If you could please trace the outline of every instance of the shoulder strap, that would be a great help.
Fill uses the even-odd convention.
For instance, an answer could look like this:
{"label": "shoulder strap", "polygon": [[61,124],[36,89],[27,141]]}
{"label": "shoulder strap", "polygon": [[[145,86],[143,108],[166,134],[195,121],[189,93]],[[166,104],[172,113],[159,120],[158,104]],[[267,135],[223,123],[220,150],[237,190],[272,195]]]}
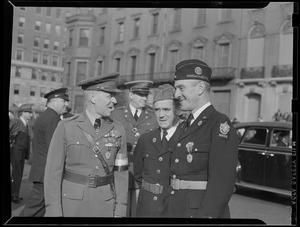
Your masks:
{"label": "shoulder strap", "polygon": [[93,140],[90,134],[89,134],[84,131],[83,132],[84,134],[92,146],[92,148],[93,152],[97,155],[101,163],[102,164],[107,175],[111,173],[110,172],[109,168],[102,155],[100,151],[101,151],[94,141]]}

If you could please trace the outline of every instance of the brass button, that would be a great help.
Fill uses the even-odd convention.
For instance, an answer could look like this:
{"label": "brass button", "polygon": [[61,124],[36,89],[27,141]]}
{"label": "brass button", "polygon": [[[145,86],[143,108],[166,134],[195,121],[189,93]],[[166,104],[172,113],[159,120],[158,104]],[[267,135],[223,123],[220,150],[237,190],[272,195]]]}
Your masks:
{"label": "brass button", "polygon": [[156,195],[155,197],[154,195],[153,200],[156,201],[157,199]]}
{"label": "brass button", "polygon": [[174,180],[176,177],[176,175],[171,176],[173,177]]}
{"label": "brass button", "polygon": [[160,172],[159,168],[156,172],[157,172],[158,175]]}
{"label": "brass button", "polygon": [[177,147],[181,147],[181,144],[179,143],[178,142]]}
{"label": "brass button", "polygon": [[161,157],[159,157],[159,161],[162,161],[164,159]]}
{"label": "brass button", "polygon": [[99,145],[99,142],[96,142],[96,145]]}
{"label": "brass button", "polygon": [[179,161],[179,159],[175,159],[175,163],[178,163]]}
{"label": "brass button", "polygon": [[97,166],[94,168],[98,169],[101,167]]}
{"label": "brass button", "polygon": [[174,194],[175,193],[174,189],[172,192],[171,190],[171,194]]}

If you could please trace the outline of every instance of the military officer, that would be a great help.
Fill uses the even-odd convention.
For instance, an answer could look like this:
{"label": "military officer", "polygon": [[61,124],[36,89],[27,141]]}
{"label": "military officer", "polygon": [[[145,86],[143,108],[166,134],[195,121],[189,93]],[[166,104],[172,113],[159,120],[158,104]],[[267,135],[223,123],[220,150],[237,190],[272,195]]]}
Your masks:
{"label": "military officer", "polygon": [[122,217],[126,216],[126,208],[128,188],[128,166],[126,140],[125,129],[121,124],[111,119],[110,115],[114,107],[117,102],[115,98],[116,92],[121,92],[116,87],[117,81],[119,74],[115,73],[108,75],[85,79],[77,84],[82,87],[84,94],[84,101],[85,109],[81,114],[62,120],[58,125],[53,135],[48,154],[45,172],[45,196],[46,212],[45,216],[80,217]]}
{"label": "military officer", "polygon": [[177,107],[176,103],[173,98],[174,91],[174,87],[168,84],[163,84],[158,87],[155,93],[153,101],[155,114],[159,125],[159,128],[144,134],[139,139],[137,145],[134,151],[134,173],[135,179],[141,188],[138,197],[136,213],[136,217],[164,217],[165,213],[165,207],[164,200],[169,188],[169,173],[170,155],[169,144],[177,140],[175,132],[178,124]]}
{"label": "military officer", "polygon": [[138,185],[135,184],[133,174],[133,151],[137,143],[138,138],[143,134],[151,131],[158,127],[154,112],[152,107],[146,105],[147,98],[149,94],[149,89],[153,82],[146,80],[138,80],[125,83],[125,88],[129,88],[129,105],[120,107],[113,111],[112,118],[120,122],[124,127],[126,131],[127,145],[128,149],[129,169],[129,198],[127,216],[129,217],[133,217],[135,213],[136,206],[136,202],[138,191]]}
{"label": "military officer", "polygon": [[175,78],[175,98],[179,99],[182,111],[192,111],[187,120],[181,124],[181,134],[177,142],[171,148],[170,184],[173,189],[168,198],[168,216],[173,217],[216,218],[229,218],[230,215],[228,203],[233,193],[234,189],[238,156],[238,143],[237,134],[229,119],[226,115],[216,111],[210,102],[210,80],[212,72],[211,68],[204,62],[196,59],[191,59],[182,61],[176,65]]}
{"label": "military officer", "polygon": [[32,217],[43,217],[45,213],[44,190],[44,174],[49,145],[53,134],[55,130],[60,119],[60,115],[64,113],[68,104],[69,98],[67,92],[67,88],[60,88],[49,92],[44,95],[47,100],[46,104],[47,108],[35,121],[33,131],[34,129],[33,138],[33,152],[31,166],[28,180],[29,179],[33,184],[29,199],[26,201],[25,206],[19,216]]}

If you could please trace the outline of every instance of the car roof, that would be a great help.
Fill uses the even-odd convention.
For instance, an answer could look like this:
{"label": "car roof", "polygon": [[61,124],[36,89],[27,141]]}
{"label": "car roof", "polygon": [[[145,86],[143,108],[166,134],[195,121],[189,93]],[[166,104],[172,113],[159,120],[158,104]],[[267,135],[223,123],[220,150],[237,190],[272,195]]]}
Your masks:
{"label": "car roof", "polygon": [[283,122],[273,121],[271,122],[246,122],[238,123],[234,124],[235,129],[236,128],[247,127],[255,127],[259,126],[264,127],[268,127],[283,128],[292,129],[292,122]]}

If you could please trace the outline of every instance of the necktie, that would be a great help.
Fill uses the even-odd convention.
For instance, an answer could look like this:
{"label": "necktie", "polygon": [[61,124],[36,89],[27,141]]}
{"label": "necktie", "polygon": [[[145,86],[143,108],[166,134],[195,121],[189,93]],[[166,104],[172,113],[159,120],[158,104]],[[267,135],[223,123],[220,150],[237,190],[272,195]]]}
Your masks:
{"label": "necktie", "polygon": [[94,127],[96,132],[99,132],[101,124],[101,122],[100,118],[96,119],[95,120]]}
{"label": "necktie", "polygon": [[138,109],[136,109],[136,111],[134,115],[134,118],[136,122],[138,119]]}
{"label": "necktie", "polygon": [[163,130],[162,143],[163,150],[166,151],[168,148],[168,141],[166,137],[168,134],[169,133],[165,130]]}
{"label": "necktie", "polygon": [[186,129],[190,126],[192,119],[193,121],[194,116],[193,118],[193,114],[192,115],[191,113],[186,121],[186,125],[185,130],[188,130]]}

